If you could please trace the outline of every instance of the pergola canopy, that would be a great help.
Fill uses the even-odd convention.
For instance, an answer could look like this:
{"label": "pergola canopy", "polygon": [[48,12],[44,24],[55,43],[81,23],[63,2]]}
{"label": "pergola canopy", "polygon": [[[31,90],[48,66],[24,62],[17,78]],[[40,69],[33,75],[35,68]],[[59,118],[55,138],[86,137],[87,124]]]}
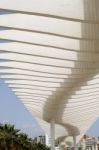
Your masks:
{"label": "pergola canopy", "polygon": [[99,0],[27,0],[1,0],[0,3],[0,78],[4,79],[7,84],[22,102],[33,116],[35,116],[39,123],[46,133],[49,133],[49,124],[54,118],[56,126],[56,137],[63,136],[79,135],[83,135],[93,122],[95,121],[99,114],[99,44],[99,28],[98,30],[99,22]]}

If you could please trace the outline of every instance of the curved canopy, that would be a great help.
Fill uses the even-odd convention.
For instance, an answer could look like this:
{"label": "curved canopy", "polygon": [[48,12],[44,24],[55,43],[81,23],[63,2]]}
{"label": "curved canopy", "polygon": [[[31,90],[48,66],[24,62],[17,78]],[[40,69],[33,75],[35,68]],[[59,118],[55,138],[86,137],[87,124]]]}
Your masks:
{"label": "curved canopy", "polygon": [[0,3],[0,78],[4,79],[5,81],[12,90],[23,103],[29,111],[31,113],[35,116],[42,127],[48,134],[49,130],[49,124],[53,118],[56,124],[56,137],[63,136],[76,135],[80,135],[84,134],[91,124],[95,121],[99,114],[99,28],[98,30],[99,22],[99,0],[31,0],[27,1],[21,0],[1,0]]}

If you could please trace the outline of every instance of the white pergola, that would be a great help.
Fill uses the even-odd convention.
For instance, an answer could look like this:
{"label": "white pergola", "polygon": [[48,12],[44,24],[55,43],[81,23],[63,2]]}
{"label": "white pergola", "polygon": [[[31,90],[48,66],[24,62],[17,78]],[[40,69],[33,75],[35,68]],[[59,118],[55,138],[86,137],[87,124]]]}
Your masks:
{"label": "white pergola", "polygon": [[[51,131],[52,145],[51,149],[54,150],[54,137],[69,136],[73,136],[73,137],[77,136],[78,140],[87,130],[96,119],[99,115],[99,0],[0,0],[0,78],[4,79],[7,84],[22,102],[33,116],[37,119],[39,123],[46,133],[49,134],[49,127],[51,123]],[[55,125],[55,131],[53,130]]]}

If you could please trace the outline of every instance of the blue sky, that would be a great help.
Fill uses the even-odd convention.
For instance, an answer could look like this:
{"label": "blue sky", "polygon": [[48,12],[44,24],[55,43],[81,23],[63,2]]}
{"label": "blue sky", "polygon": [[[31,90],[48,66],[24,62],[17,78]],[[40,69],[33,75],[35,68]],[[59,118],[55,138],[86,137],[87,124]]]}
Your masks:
{"label": "blue sky", "polygon": [[[0,122],[2,123],[9,122],[7,123],[15,124],[16,128],[21,129],[25,132],[29,134],[30,137],[33,137],[44,134],[44,133],[37,123],[36,121],[27,110],[21,102],[11,90],[12,89],[8,88],[7,84],[5,84],[3,80],[0,80]],[[96,138],[99,134],[99,119],[97,119],[97,120],[91,127],[87,132],[87,134],[91,136],[96,136]]]}
{"label": "blue sky", "polygon": [[99,135],[99,118],[97,118],[96,122],[94,122],[90,128],[87,132],[87,133],[89,136],[98,137]]}
{"label": "blue sky", "polygon": [[5,123],[7,122],[13,124],[15,124],[16,128],[21,129],[25,132],[29,134],[30,137],[34,137],[39,135],[44,134],[44,133],[39,126],[36,121],[27,110],[21,102],[11,90],[12,89],[8,88],[7,84],[5,84],[3,80],[0,80],[0,121],[1,123]]}

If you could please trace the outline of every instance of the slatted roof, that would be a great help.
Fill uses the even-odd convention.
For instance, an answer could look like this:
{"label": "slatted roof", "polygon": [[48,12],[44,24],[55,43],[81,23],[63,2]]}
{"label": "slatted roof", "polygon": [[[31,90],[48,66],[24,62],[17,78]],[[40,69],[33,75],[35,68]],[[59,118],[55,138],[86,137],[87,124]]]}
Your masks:
{"label": "slatted roof", "polygon": [[99,4],[99,0],[29,0],[1,0],[0,3],[0,78],[4,79],[7,84],[22,102],[33,116],[35,116],[39,123],[46,133],[49,133],[49,124],[52,119],[54,119],[56,124],[56,137],[58,136],[80,135],[84,134],[91,124],[95,121],[99,114],[99,53],[99,10],[98,8]]}

